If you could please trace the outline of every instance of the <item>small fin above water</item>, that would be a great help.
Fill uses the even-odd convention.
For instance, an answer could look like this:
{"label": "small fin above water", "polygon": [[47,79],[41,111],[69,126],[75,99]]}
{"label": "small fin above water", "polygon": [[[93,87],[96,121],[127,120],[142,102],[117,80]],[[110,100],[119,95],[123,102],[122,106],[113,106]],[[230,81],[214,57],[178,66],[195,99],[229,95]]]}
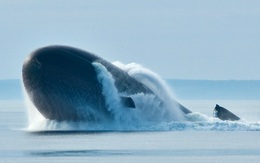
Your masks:
{"label": "small fin above water", "polygon": [[213,116],[222,120],[225,120],[236,121],[241,119],[233,113],[226,109],[227,108],[222,107],[217,104],[216,104],[215,108],[213,112]]}
{"label": "small fin above water", "polygon": [[131,108],[135,108],[135,104],[132,98],[130,97],[126,97],[122,96],[120,97],[121,99],[121,103],[122,101],[123,106]]}

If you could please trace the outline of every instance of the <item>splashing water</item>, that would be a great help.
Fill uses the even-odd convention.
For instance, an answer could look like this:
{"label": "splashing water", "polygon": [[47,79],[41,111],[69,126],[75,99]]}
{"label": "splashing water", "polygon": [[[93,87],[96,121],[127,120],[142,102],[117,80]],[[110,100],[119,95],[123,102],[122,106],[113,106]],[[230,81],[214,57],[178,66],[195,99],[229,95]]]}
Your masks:
{"label": "splashing water", "polygon": [[42,125],[46,122],[46,120],[34,105],[31,101],[28,94],[26,92],[24,87],[22,86],[23,90],[22,88],[25,104],[27,107],[28,126],[29,127],[26,129],[30,130],[43,129],[46,128]]}
{"label": "splashing water", "polygon": [[[137,64],[133,63],[125,65],[119,62],[112,63],[125,71],[129,74],[129,75],[145,85],[153,91],[156,95],[140,93],[131,96],[135,103],[136,109],[127,108],[123,106],[120,101],[120,96],[114,84],[114,80],[112,76],[102,64],[98,63],[92,63],[98,75],[98,80],[102,86],[102,93],[105,97],[105,103],[109,112],[111,112],[113,116],[113,122],[109,123],[105,120],[103,123],[75,122],[66,121],[60,122],[45,119],[38,111],[29,99],[28,95],[25,92],[25,98],[28,110],[28,130],[82,130],[86,131],[93,130],[117,130],[126,131],[132,130],[139,131],[137,130],[155,131],[172,131],[195,130],[217,130],[226,131],[241,130],[245,131],[249,130],[260,131],[260,123],[256,122],[250,123],[243,120],[231,122],[232,121],[223,121],[198,113],[192,113],[184,115],[180,110],[178,105],[171,90],[164,81],[155,73]],[[163,106],[158,98],[163,100]]]}
{"label": "splashing water", "polygon": [[147,101],[147,95],[141,94],[143,95],[136,97],[138,98],[133,97],[135,102],[145,103],[145,105],[153,104],[151,105],[153,106],[143,106],[144,108],[142,109],[148,109],[146,108],[152,107],[152,109],[149,109],[146,114],[150,115],[149,114],[149,112],[154,111],[156,115],[157,114],[155,119],[159,119],[159,122],[164,121],[182,121],[186,120],[185,116],[181,110],[180,111],[179,105],[175,100],[175,98],[171,90],[163,79],[158,75],[150,70],[145,68],[138,64],[134,63],[132,63],[125,65],[119,62],[112,63],[127,72],[130,76],[134,78],[138,81],[145,85],[153,91],[156,96],[157,97],[163,101],[163,106],[159,106],[154,103],[155,99],[151,99],[151,101]]}

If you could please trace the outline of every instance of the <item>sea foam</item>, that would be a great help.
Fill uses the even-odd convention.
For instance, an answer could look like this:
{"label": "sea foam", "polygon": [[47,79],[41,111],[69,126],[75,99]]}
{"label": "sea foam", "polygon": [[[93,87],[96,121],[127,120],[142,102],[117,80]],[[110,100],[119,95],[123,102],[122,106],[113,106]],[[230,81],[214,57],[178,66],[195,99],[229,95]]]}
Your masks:
{"label": "sea foam", "polygon": [[150,70],[135,63],[125,64],[118,62],[112,63],[125,71],[129,74],[129,75],[145,85],[155,93],[153,94],[148,94],[140,93],[129,96],[134,100],[136,107],[135,109],[123,107],[120,102],[120,97],[121,95],[117,90],[115,86],[113,77],[101,63],[92,63],[96,71],[98,80],[102,86],[102,93],[105,98],[106,107],[113,116],[113,121],[89,122],[76,122],[66,121],[60,122],[45,119],[38,111],[29,99],[28,95],[25,92],[25,100],[27,104],[28,112],[28,130],[33,131],[59,130],[88,131],[103,131],[107,130],[112,131],[172,131],[195,130],[207,130],[230,131],[236,130],[249,131],[260,130],[260,122],[246,122],[245,120],[235,121],[224,121],[198,113],[183,114],[179,107],[179,106],[172,91],[164,80],[158,75]]}

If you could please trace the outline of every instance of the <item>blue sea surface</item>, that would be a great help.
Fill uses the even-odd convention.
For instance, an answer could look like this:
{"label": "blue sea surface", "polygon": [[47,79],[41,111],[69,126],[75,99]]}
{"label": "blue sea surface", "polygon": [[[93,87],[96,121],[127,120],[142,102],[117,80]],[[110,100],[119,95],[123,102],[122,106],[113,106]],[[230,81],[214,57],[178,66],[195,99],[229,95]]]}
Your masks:
{"label": "blue sea surface", "polygon": [[[147,130],[118,130],[114,131],[108,130],[67,130],[48,130],[32,131],[28,130],[28,124],[27,107],[23,99],[19,98],[13,99],[0,99],[0,135],[1,139],[0,144],[0,162],[101,162],[193,162],[256,162],[260,162],[260,125],[259,121],[260,117],[260,100],[256,99],[222,100],[214,99],[179,99],[180,102],[194,112],[190,122],[177,122],[161,123],[153,126]],[[214,108],[216,103],[227,108],[244,120],[237,122],[203,121],[203,115],[211,117]]]}

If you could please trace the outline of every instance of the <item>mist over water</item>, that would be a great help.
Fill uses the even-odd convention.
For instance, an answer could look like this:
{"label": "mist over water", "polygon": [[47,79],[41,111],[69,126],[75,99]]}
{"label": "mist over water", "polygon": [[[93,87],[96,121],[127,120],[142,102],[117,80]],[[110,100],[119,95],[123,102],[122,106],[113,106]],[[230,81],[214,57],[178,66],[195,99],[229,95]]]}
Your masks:
{"label": "mist over water", "polygon": [[246,120],[234,121],[224,121],[196,112],[185,115],[180,109],[178,104],[172,91],[164,80],[158,75],[150,70],[145,68],[140,65],[134,63],[126,64],[126,65],[119,62],[114,62],[113,64],[126,71],[131,76],[151,89],[156,95],[140,93],[129,96],[135,101],[136,108],[127,108],[122,105],[120,101],[120,96],[124,96],[124,93],[119,93],[114,84],[114,80],[112,76],[102,64],[98,63],[92,63],[98,75],[98,80],[102,86],[102,93],[105,97],[105,102],[108,110],[113,116],[113,120],[111,121],[104,119],[104,121],[98,122],[73,122],[67,121],[59,122],[52,120],[45,119],[34,106],[26,93],[24,93],[26,104],[27,102],[28,114],[28,130],[33,131],[57,130],[90,131],[106,130],[113,131],[172,131],[195,130],[210,130],[231,131],[235,130],[250,131],[260,130],[260,122],[247,122]]}

